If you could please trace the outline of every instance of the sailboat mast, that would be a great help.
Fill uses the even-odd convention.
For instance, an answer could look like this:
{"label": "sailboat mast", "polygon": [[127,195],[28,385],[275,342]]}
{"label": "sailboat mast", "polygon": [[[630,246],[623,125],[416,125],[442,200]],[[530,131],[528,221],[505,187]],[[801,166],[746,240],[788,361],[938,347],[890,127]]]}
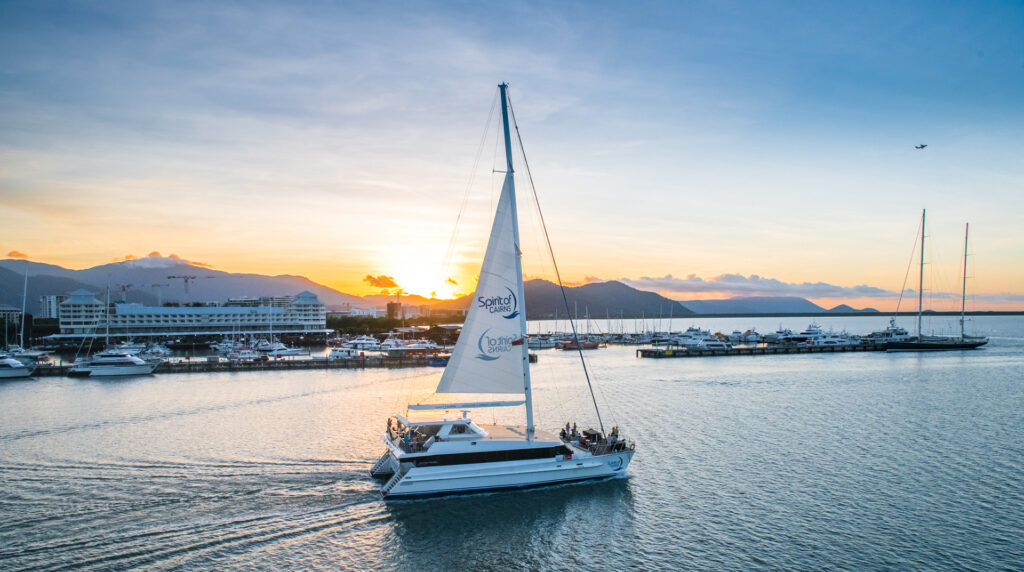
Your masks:
{"label": "sailboat mast", "polygon": [[923,308],[923,277],[924,257],[925,235],[925,209],[922,210],[921,235],[920,271],[919,276],[919,303],[917,325],[917,335],[918,341],[921,341],[922,320]]}
{"label": "sailboat mast", "polygon": [[526,327],[526,314],[524,288],[521,262],[522,252],[520,248],[519,226],[514,181],[514,175],[510,129],[508,109],[507,84],[503,83],[499,85],[501,100],[502,115],[507,167],[506,172],[506,178],[509,187],[512,221],[513,239],[515,250],[515,265],[517,289],[517,293],[520,303],[520,335],[523,340],[522,351],[526,416],[526,437],[529,442],[534,439],[535,431],[532,404],[532,393],[529,362],[529,346],[525,343]]}
{"label": "sailboat mast", "polygon": [[967,270],[967,253],[968,243],[969,223],[965,223],[964,257],[963,264],[963,276],[962,293],[961,316],[960,322],[961,332],[961,340],[964,340],[965,328],[965,309]]}
{"label": "sailboat mast", "polygon": [[[23,295],[21,317],[21,326],[19,336],[19,346],[24,349],[26,348],[24,340],[25,328],[25,319],[27,296],[27,287],[29,264],[29,260],[25,259],[25,266],[23,290]],[[6,328],[6,321],[5,326]]]}

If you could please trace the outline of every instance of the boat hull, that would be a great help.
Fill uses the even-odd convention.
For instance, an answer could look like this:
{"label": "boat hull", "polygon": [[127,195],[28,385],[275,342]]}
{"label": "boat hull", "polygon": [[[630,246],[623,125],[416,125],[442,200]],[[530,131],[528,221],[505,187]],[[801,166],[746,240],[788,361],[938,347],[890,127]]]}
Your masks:
{"label": "boat hull", "polygon": [[69,376],[83,377],[106,377],[119,376],[142,375],[152,374],[158,364],[154,363],[147,363],[147,364],[124,366],[106,366],[102,365],[92,366],[84,366],[80,368],[72,368],[68,373]]}
{"label": "boat hull", "polygon": [[0,379],[11,379],[27,377],[31,376],[35,368],[29,367],[24,367],[22,368],[12,368],[0,369]]}
{"label": "boat hull", "polygon": [[886,342],[886,352],[897,352],[904,351],[909,352],[932,351],[945,351],[975,349],[987,343],[987,339],[983,341],[928,341],[920,342],[916,341]]}
{"label": "boat hull", "polygon": [[560,457],[530,460],[411,468],[388,490],[383,493],[385,499],[389,499],[469,493],[496,490],[545,486],[591,480],[599,480],[622,476],[633,456],[633,450],[626,450],[598,456],[575,457],[567,460]]}

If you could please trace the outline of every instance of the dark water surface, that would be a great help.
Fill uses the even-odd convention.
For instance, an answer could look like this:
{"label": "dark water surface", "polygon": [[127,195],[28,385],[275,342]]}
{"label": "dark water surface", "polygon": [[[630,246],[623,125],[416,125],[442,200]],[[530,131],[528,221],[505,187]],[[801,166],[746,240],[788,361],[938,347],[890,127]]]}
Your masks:
{"label": "dark water surface", "polygon": [[[608,426],[618,423],[639,445],[627,478],[602,483],[384,504],[367,471],[382,449],[379,439],[387,416],[428,395],[440,372],[435,369],[316,371],[151,376],[117,380],[48,378],[0,383],[0,568],[310,568],[433,570],[448,569],[906,569],[1024,569],[1024,321],[1019,316],[976,319],[971,329],[993,337],[984,350],[927,355],[872,353],[661,360],[637,360],[632,348],[609,348],[588,353]],[[570,419],[595,422],[572,354],[544,349],[534,370],[538,425],[553,429]],[[775,329],[780,320],[698,320],[712,330]],[[821,324],[863,333],[885,324],[879,318],[847,318]],[[478,413],[477,420],[521,422],[521,410]],[[804,318],[783,325],[804,328]]]}

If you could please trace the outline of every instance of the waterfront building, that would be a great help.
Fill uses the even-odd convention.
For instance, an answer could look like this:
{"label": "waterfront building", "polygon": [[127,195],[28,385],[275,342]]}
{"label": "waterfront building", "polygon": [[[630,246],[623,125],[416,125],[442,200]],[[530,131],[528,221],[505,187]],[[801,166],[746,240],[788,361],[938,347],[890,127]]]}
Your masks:
{"label": "waterfront building", "polygon": [[264,296],[260,297],[243,297],[229,298],[225,306],[232,306],[255,307],[264,306],[269,306],[286,308],[290,305],[295,297],[291,296]]}
{"label": "waterfront building", "polygon": [[105,325],[105,317],[104,304],[97,299],[93,293],[82,288],[71,293],[59,306],[58,317],[61,334],[73,335],[79,337],[95,333],[98,325]]}
{"label": "waterfront building", "polygon": [[4,304],[0,304],[0,323],[9,323],[20,324],[22,314],[21,310],[12,306]]}
{"label": "waterfront building", "polygon": [[45,295],[40,297],[40,318],[51,319],[55,319],[59,318],[59,306],[69,297],[66,295]]}
{"label": "waterfront building", "polygon": [[88,291],[80,290],[72,293],[60,306],[60,338],[76,338],[105,334],[108,324],[111,336],[147,337],[152,336],[306,334],[326,334],[326,312],[323,303],[311,292],[303,292],[290,298],[287,306],[167,306],[153,307],[135,303],[113,303],[105,313],[104,304]]}

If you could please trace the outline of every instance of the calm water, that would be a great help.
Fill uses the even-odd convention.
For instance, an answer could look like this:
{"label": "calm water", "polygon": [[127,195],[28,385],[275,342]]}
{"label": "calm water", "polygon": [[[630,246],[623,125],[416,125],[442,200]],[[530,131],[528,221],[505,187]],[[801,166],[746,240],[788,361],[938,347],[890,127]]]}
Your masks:
{"label": "calm water", "polygon": [[[50,378],[0,383],[0,568],[307,568],[435,570],[446,569],[822,569],[1022,569],[1024,559],[1024,321],[1020,317],[978,318],[971,329],[993,337],[984,350],[927,355],[874,353],[639,361],[631,348],[609,348],[588,353],[608,426],[618,423],[639,445],[627,478],[602,483],[384,504],[366,471],[383,448],[378,439],[388,415],[427,396],[440,371],[424,369],[177,375],[108,380]],[[554,429],[569,419],[594,422],[572,354],[545,349],[534,369],[539,425]],[[780,319],[696,320],[712,330],[776,329]],[[863,332],[885,325],[879,317],[820,320],[821,326]],[[520,412],[485,412],[478,420],[517,422]],[[785,319],[782,324],[799,330],[808,319]]]}

